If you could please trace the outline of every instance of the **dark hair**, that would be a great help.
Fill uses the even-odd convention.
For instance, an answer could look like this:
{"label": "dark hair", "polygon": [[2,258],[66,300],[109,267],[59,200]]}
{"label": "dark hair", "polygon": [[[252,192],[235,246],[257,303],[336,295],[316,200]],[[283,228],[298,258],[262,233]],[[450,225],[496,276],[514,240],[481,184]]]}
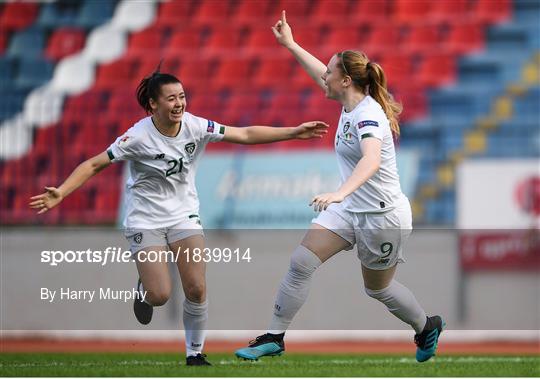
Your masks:
{"label": "dark hair", "polygon": [[369,95],[375,99],[380,104],[389,120],[391,128],[396,138],[400,133],[398,118],[403,108],[399,102],[395,101],[392,95],[388,91],[386,77],[382,68],[379,64],[370,61],[366,54],[362,52],[350,50],[346,50],[336,54],[341,61],[341,65],[340,69],[344,75],[350,76],[354,86],[364,92],[368,90]]}
{"label": "dark hair", "polygon": [[160,72],[161,62],[156,69],[151,75],[146,77],[142,79],[137,88],[136,94],[139,105],[148,113],[151,113],[150,99],[156,100],[160,94],[162,85],[174,83],[181,83],[179,79],[174,76],[170,74]]}

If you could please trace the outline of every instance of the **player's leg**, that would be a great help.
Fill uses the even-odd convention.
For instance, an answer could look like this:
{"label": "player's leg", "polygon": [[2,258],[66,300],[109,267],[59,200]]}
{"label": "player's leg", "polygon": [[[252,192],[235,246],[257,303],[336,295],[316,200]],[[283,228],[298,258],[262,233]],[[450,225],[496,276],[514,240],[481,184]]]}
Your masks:
{"label": "player's leg", "polygon": [[126,229],[124,234],[130,245],[130,249],[133,253],[133,257],[136,262],[139,278],[137,285],[139,296],[134,299],[134,312],[138,321],[143,324],[147,324],[151,321],[153,312],[153,306],[159,306],[165,304],[170,295],[171,289],[170,275],[167,268],[167,264],[157,259],[159,252],[167,250],[167,242],[164,230],[160,229],[151,230],[133,229]]}
{"label": "player's leg", "polygon": [[360,215],[357,230],[358,253],[361,260],[365,291],[369,296],[383,303],[392,314],[412,327],[416,333],[415,341],[418,345],[417,356],[418,361],[425,361],[434,355],[439,335],[444,325],[442,320],[439,316],[427,317],[425,312],[409,289],[394,279],[398,261],[402,262],[402,249],[412,229],[410,221],[410,207],[407,203],[384,215]]}
{"label": "player's leg", "polygon": [[276,297],[272,319],[267,333],[258,337],[250,343],[248,347],[235,351],[238,357],[251,360],[255,360],[263,356],[273,356],[282,354],[285,348],[283,340],[285,332],[288,328],[294,317],[306,300],[309,292],[312,275],[319,266],[334,255],[350,246],[351,242],[332,231],[314,222],[302,242],[292,254],[288,271],[281,283]]}
{"label": "player's leg", "polygon": [[204,238],[201,231],[195,234],[169,244],[173,252],[180,252],[178,255],[177,265],[180,276],[185,297],[183,305],[183,319],[186,343],[186,363],[189,365],[210,365],[206,360],[202,353],[204,346],[206,329],[206,324],[208,317],[208,303],[206,297],[206,264],[203,260]]}
{"label": "player's leg", "polygon": [[139,297],[134,300],[134,312],[137,319],[140,323],[146,325],[151,321],[153,313],[153,307],[163,305],[168,301],[171,291],[171,282],[168,268],[166,262],[161,262],[154,259],[148,260],[152,255],[148,255],[149,252],[167,251],[167,246],[150,246],[140,250],[134,255],[139,275],[139,279],[137,285],[137,289],[139,293]]}

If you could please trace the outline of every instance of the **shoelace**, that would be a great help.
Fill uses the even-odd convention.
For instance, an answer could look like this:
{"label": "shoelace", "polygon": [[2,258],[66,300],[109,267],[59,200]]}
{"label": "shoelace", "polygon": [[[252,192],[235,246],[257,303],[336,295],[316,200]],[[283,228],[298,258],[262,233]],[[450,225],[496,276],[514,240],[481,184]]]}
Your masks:
{"label": "shoelace", "polygon": [[268,334],[263,334],[265,335],[258,336],[255,340],[251,340],[249,343],[250,346],[260,341],[268,336]]}

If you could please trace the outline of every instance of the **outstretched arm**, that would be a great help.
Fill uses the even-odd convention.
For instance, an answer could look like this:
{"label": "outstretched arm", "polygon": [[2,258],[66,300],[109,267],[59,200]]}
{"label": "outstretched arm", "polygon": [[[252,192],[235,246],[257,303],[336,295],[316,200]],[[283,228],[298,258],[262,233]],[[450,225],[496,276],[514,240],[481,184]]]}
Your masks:
{"label": "outstretched arm", "polygon": [[223,141],[241,144],[261,144],[281,141],[293,139],[303,139],[322,138],[327,132],[328,124],[320,121],[310,121],[302,124],[296,127],[277,127],[261,126],[235,127],[226,126]]}
{"label": "outstretched arm", "polygon": [[301,47],[299,44],[294,41],[291,28],[290,27],[286,20],[286,13],[283,9],[281,18],[272,28],[273,33],[280,44],[287,48],[310,76],[323,90],[325,90],[325,86],[321,77],[326,70],[326,65]]}
{"label": "outstretched arm", "polygon": [[90,178],[111,164],[111,161],[106,151],[85,161],[78,166],[64,182],[59,188],[51,187],[45,187],[45,193],[31,197],[30,207],[38,210],[38,215],[56,206],[67,196],[85,183]]}

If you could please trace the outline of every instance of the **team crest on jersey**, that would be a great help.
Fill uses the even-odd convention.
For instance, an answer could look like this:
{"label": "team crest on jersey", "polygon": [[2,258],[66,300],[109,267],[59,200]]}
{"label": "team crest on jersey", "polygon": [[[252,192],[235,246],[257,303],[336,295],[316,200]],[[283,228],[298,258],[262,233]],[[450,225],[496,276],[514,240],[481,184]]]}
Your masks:
{"label": "team crest on jersey", "polygon": [[160,154],[156,154],[154,158],[154,160],[157,160],[164,159],[165,155],[164,153],[158,153]]}
{"label": "team crest on jersey", "polygon": [[207,131],[209,133],[213,133],[215,128],[214,122],[212,120],[208,120]]}
{"label": "team crest on jersey", "polygon": [[369,120],[363,120],[365,121],[360,121],[357,125],[358,129],[360,129],[364,127],[369,126],[378,127],[379,125],[377,121]]}
{"label": "team crest on jersey", "polygon": [[343,129],[343,133],[347,133],[348,129],[349,131],[350,126],[350,122],[348,121],[344,124]]}
{"label": "team crest on jersey", "polygon": [[134,240],[137,244],[140,244],[142,242],[143,238],[143,234],[140,232],[138,233],[137,233],[133,236]]}
{"label": "team crest on jersey", "polygon": [[185,145],[185,151],[191,159],[196,149],[196,147],[195,143],[191,142]]}

